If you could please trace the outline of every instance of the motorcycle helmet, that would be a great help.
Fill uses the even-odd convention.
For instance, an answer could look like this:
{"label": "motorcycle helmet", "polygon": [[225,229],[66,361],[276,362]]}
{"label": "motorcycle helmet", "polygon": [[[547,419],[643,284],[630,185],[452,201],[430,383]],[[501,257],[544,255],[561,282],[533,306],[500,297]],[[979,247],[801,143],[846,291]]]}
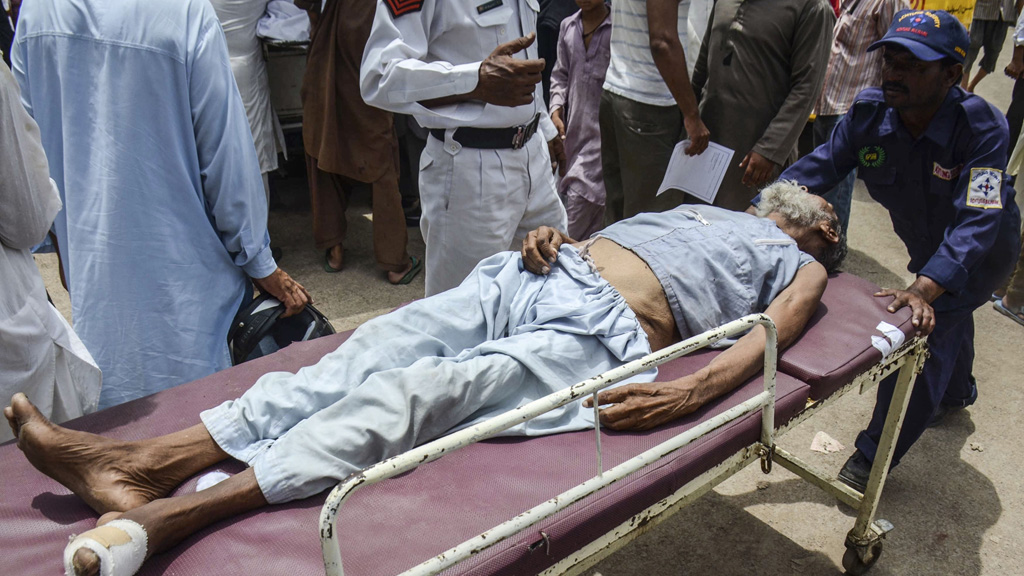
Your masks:
{"label": "motorcycle helmet", "polygon": [[280,318],[286,310],[286,305],[264,292],[237,313],[228,335],[228,341],[232,364],[235,365],[270,354],[294,342],[310,340],[335,333],[333,327],[324,315],[311,305],[307,305],[301,312],[286,318]]}

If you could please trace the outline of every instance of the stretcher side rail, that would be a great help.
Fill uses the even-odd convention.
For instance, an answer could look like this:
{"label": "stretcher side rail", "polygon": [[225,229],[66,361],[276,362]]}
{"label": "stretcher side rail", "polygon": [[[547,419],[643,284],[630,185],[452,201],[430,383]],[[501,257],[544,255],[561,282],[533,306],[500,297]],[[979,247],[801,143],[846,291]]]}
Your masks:
{"label": "stretcher side rail", "polygon": [[[876,457],[865,493],[861,494],[835,479],[834,475],[823,473],[778,446],[770,449],[774,462],[835,497],[857,511],[857,518],[847,537],[847,554],[844,558],[844,567],[849,562],[857,566],[851,573],[863,573],[876,561],[881,550],[881,539],[894,526],[885,520],[874,518],[898,434],[914,382],[927,356],[926,338],[914,337],[880,361],[826,398],[808,401],[806,408],[775,431],[775,436],[779,437],[808,419],[822,409],[835,403],[845,394],[856,389],[862,394],[870,390],[886,377],[896,372],[900,373]],[[682,486],[672,494],[641,511],[544,571],[541,576],[581,575],[602,560],[661,523],[758,459],[763,459],[766,447],[763,441],[746,447]]]}
{"label": "stretcher side rail", "polygon": [[[594,397],[595,426],[598,472],[596,476],[529,510],[406,571],[405,575],[435,574],[539,522],[589,495],[662,458],[733,421],[760,410],[762,419],[761,439],[764,446],[774,446],[775,385],[778,350],[776,326],[765,314],[753,314],[687,339],[679,343],[465,429],[461,430],[379,463],[349,477],[333,489],[323,506],[320,517],[320,532],[325,571],[328,576],[343,576],[344,572],[339,545],[340,535],[337,524],[340,507],[358,489],[404,473],[453,451],[491,437],[514,426],[589,395]],[[599,391],[645,371],[751,329],[758,325],[764,326],[766,334],[764,365],[763,392],[607,471],[601,469],[600,428],[596,398]]]}

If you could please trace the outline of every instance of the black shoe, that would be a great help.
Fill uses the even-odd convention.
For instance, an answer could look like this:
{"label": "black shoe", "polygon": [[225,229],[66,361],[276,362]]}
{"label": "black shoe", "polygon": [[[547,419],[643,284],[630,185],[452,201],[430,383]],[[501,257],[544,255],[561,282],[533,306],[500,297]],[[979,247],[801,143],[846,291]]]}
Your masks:
{"label": "black shoe", "polygon": [[927,428],[932,428],[941,425],[947,416],[964,409],[962,406],[951,406],[940,404],[930,419],[927,424]]}
{"label": "black shoe", "polygon": [[846,462],[838,474],[838,480],[861,493],[865,492],[872,464],[858,449]]}

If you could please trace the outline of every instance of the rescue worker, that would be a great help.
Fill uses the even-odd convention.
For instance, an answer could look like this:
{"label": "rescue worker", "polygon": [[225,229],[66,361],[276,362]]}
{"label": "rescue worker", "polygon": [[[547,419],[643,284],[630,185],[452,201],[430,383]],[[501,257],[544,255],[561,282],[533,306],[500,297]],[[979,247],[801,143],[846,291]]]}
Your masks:
{"label": "rescue worker", "polygon": [[[886,35],[867,50],[882,49],[882,87],[863,90],[844,119],[836,127],[830,140],[786,170],[781,178],[795,180],[819,195],[831,190],[850,170],[857,169],[872,198],[888,209],[896,234],[905,242],[910,256],[908,270],[918,276],[908,288],[883,290],[876,296],[891,296],[890,313],[908,305],[913,311],[913,324],[926,336],[931,354],[918,376],[891,465],[895,465],[928,426],[937,424],[948,412],[971,406],[978,394],[972,371],[974,351],[973,311],[983,304],[1006,277],[1017,258],[1020,221],[1013,188],[1003,175],[1008,159],[1008,127],[1001,112],[981,98],[959,88],[969,37],[961,23],[946,11],[898,11]],[[856,450],[839,473],[839,480],[863,492],[865,488],[895,384],[895,375],[880,383],[873,418],[856,440]]]}
{"label": "rescue worker", "polygon": [[545,108],[540,85],[544,61],[536,58],[535,33],[539,6],[536,0],[488,1],[467,4],[437,0],[384,0],[379,3],[363,57],[360,78],[361,95],[368,104],[398,113],[410,114],[431,134],[420,160],[421,228],[426,245],[425,295],[430,296],[459,285],[479,261],[500,251],[516,248],[529,231],[543,225],[563,230],[567,227],[566,213],[557,196],[551,158],[564,160],[561,142]]}

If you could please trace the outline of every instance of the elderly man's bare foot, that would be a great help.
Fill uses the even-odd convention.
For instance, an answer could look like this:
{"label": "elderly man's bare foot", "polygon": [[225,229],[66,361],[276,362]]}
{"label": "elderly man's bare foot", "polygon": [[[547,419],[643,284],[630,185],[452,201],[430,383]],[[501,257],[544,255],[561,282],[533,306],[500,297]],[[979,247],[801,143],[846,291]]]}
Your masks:
{"label": "elderly man's bare foot", "polygon": [[68,488],[99,513],[130,510],[167,494],[184,479],[179,474],[165,474],[167,455],[142,443],[121,442],[88,433],[71,430],[55,425],[42,415],[23,394],[16,394],[4,413],[17,438],[17,444],[31,464],[40,471]]}
{"label": "elderly man's bare foot", "polygon": [[[206,490],[175,497],[158,499],[123,513],[109,513],[102,516],[97,523],[98,527],[118,518],[131,520],[143,526],[146,531],[147,541],[146,557],[168,550],[196,532],[215,522],[267,505],[256,480],[253,469],[250,468]],[[76,576],[92,576],[100,573],[100,560],[92,550],[80,549],[72,556]]]}

